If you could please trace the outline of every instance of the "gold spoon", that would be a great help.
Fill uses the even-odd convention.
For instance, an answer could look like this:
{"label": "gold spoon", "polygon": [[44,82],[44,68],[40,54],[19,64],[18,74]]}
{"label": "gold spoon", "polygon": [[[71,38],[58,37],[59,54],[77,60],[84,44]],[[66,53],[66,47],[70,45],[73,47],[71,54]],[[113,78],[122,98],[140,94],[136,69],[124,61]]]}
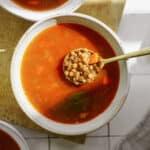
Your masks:
{"label": "gold spoon", "polygon": [[86,83],[88,83],[95,79],[98,74],[106,64],[122,60],[126,60],[130,58],[147,55],[150,54],[150,48],[146,48],[142,50],[136,51],[129,53],[105,59],[100,56],[96,53],[88,49],[84,48],[79,48],[73,50],[66,55],[63,62],[63,71],[66,78],[68,80],[74,84],[77,85],[82,85]]}
{"label": "gold spoon", "polygon": [[130,58],[137,57],[141,56],[148,55],[150,54],[150,48],[146,48],[141,50],[136,51],[121,55],[109,58],[106,59],[102,58],[101,58],[100,62],[101,60],[101,69],[107,64],[113,62],[122,60],[126,60]]}

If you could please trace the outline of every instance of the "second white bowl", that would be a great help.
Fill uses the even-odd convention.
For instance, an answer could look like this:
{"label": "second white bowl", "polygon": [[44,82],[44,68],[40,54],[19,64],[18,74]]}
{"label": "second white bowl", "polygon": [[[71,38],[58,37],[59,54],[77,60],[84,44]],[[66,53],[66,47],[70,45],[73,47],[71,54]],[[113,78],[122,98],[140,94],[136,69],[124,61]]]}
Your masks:
{"label": "second white bowl", "polygon": [[73,12],[79,8],[83,2],[83,0],[69,0],[61,6],[57,8],[49,10],[41,11],[34,11],[27,9],[24,8],[18,5],[11,0],[0,0],[0,6],[1,6],[11,13],[13,13],[13,14],[25,19],[32,21],[37,21],[47,17],[51,17],[49,16],[59,14],[65,13],[69,13]]}
{"label": "second white bowl", "polygon": [[13,127],[9,124],[3,121],[0,121],[0,130],[1,130],[9,135],[18,145],[20,149],[21,150],[29,150],[29,148],[26,142],[20,133]]}

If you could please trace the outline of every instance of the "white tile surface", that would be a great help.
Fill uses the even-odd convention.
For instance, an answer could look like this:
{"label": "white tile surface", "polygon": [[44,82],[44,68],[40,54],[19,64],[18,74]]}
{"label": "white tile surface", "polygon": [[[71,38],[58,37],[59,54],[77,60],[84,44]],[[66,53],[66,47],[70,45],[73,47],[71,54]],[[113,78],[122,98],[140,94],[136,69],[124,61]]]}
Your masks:
{"label": "white tile surface", "polygon": [[76,144],[60,139],[51,139],[51,150],[108,150],[108,138],[104,137],[106,138],[87,138],[87,139],[85,144]]}
{"label": "white tile surface", "polygon": [[[131,70],[131,73],[134,74],[150,74],[150,55],[146,56],[145,56],[137,58],[137,61],[135,65],[134,64]],[[148,27],[147,32],[144,38],[144,39],[141,44],[141,49],[145,48],[150,47],[150,28],[149,29]],[[149,16],[149,21],[150,19],[150,14]],[[149,25],[150,26],[150,22]]]}
{"label": "white tile surface", "polygon": [[130,70],[130,73],[135,74],[149,74],[150,76],[150,55],[146,56],[138,58],[137,57],[136,63],[133,64]]}
{"label": "white tile surface", "polygon": [[116,117],[111,121],[110,126],[110,134],[113,135],[124,135],[128,133],[131,129],[135,127],[144,116],[149,109],[150,107],[150,91],[149,93],[150,85],[150,76],[145,75],[133,76],[132,74],[131,81],[131,87],[129,90],[129,94],[127,99],[122,109]]}
{"label": "white tile surface", "polygon": [[150,6],[149,8],[150,2],[149,0],[126,0],[125,13],[131,14],[132,13],[137,13],[135,14],[139,13],[137,14],[144,13],[149,13],[150,11]]}
{"label": "white tile surface", "polygon": [[[145,40],[148,40],[149,37],[148,36],[150,32],[150,27],[149,29],[150,23],[150,14],[138,14],[140,15],[134,14],[126,14],[122,17],[119,29],[117,34],[122,42],[122,44],[124,48],[126,53],[129,52],[137,50],[141,48],[142,45],[144,47],[145,44],[146,47],[146,43],[148,45],[150,44],[150,40],[145,43]],[[144,45],[142,44],[144,43]]]}
{"label": "white tile surface", "polygon": [[17,125],[12,125],[26,138],[41,138],[39,137],[43,138],[47,138],[48,136],[48,135],[34,130],[25,128]]}
{"label": "white tile surface", "polygon": [[146,34],[147,36],[147,31],[149,30],[150,22],[150,14],[138,14],[140,15],[134,14],[126,14],[122,17],[119,29],[117,34],[122,42],[123,46],[125,47],[125,51],[128,52],[133,51],[140,48],[142,42],[145,38]]}
{"label": "white tile surface", "polygon": [[110,137],[110,150],[116,150],[117,147],[123,137]]}
{"label": "white tile surface", "polygon": [[[146,47],[150,47],[150,26],[150,13],[148,14],[125,14],[122,18],[118,32],[119,33],[117,33],[122,43],[123,48],[124,46],[125,53],[128,53],[137,50],[141,50],[139,49]],[[135,58],[128,60],[129,70],[132,73],[142,73],[140,72],[146,73],[150,73],[150,67],[148,67],[149,63],[150,63],[149,59],[150,59],[149,57],[145,57],[141,58]],[[144,64],[144,68],[143,66]]]}
{"label": "white tile surface", "polygon": [[88,134],[88,136],[92,137],[97,136],[108,136],[108,125],[107,125],[103,126],[103,127],[98,129],[95,131]]}
{"label": "white tile surface", "polygon": [[48,141],[48,139],[44,139],[40,138],[42,139],[38,138],[40,139],[26,139],[27,142],[29,146],[30,150],[49,150]]}

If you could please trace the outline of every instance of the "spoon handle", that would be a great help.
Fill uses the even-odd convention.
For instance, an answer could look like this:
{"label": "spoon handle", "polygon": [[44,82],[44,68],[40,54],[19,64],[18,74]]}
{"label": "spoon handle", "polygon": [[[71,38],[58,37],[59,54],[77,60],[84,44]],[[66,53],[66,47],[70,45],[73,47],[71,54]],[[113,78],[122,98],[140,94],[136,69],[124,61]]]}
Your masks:
{"label": "spoon handle", "polygon": [[142,56],[147,55],[149,55],[150,53],[150,48],[146,48],[138,51],[136,51],[129,53],[118,56],[113,57],[111,58],[107,58],[102,60],[104,65],[108,63],[115,62],[115,61],[124,60],[129,58]]}

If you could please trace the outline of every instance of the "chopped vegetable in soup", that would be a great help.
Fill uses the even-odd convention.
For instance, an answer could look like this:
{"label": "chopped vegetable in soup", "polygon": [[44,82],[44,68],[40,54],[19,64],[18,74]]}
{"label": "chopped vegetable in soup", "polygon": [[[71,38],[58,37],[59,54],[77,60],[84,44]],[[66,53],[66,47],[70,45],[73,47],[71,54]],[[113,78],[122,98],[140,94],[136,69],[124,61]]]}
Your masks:
{"label": "chopped vegetable in soup", "polygon": [[27,9],[41,11],[45,10],[52,9],[56,8],[62,5],[69,0],[11,0],[13,1],[20,6],[21,6]]}
{"label": "chopped vegetable in soup", "polygon": [[25,53],[23,57],[21,71],[22,84],[26,95],[31,103],[34,107],[38,111],[46,117],[57,122],[65,123],[69,124],[82,123],[90,120],[96,117],[107,109],[107,108],[112,102],[118,88],[119,80],[120,75],[118,62],[116,62],[106,65],[92,82],[79,86],[75,86],[66,80],[63,73],[62,66],[63,60],[66,54],[72,50],[78,48],[87,48],[92,50],[96,52],[104,58],[111,57],[115,55],[114,51],[105,39],[100,35],[96,32],[84,26],[76,24],[66,23],[55,25],[46,29],[34,38],[27,48]]}
{"label": "chopped vegetable in soup", "polygon": [[11,136],[10,136],[5,132],[1,130],[0,131],[0,150],[20,150],[20,149],[18,145]]}

